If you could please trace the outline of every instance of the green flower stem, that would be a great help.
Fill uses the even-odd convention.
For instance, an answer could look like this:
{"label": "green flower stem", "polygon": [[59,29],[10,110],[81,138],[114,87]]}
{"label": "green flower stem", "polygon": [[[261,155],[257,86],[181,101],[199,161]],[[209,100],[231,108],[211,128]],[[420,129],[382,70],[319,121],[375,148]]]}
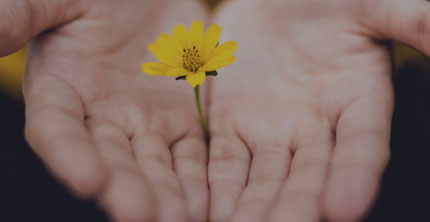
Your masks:
{"label": "green flower stem", "polygon": [[199,115],[201,125],[204,131],[206,140],[207,142],[209,138],[209,131],[207,123],[202,111],[200,99],[200,89],[199,85],[194,88],[196,102]]}

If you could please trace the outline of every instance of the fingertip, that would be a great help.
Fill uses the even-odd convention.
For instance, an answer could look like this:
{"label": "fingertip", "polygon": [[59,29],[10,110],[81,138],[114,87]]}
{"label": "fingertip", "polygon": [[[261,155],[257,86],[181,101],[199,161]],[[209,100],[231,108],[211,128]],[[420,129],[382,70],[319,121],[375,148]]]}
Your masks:
{"label": "fingertip", "polygon": [[210,221],[229,221],[234,211],[236,204],[240,197],[240,195],[244,188],[241,186],[231,186],[227,184],[218,183],[211,185],[210,194],[210,208],[209,215]]}
{"label": "fingertip", "polygon": [[[185,194],[187,198],[188,206],[188,214],[190,218],[191,221],[205,221],[207,218],[208,213],[209,197],[208,187],[203,184],[199,183],[194,183],[194,185],[192,182],[188,183],[183,184],[189,188],[185,190]],[[199,194],[200,195],[195,195],[195,194]]]}
{"label": "fingertip", "polygon": [[339,169],[330,176],[328,182],[326,189],[323,196],[323,207],[325,216],[330,221],[339,222],[348,221],[357,221],[365,216],[371,205],[377,192],[379,183],[376,178],[363,169],[349,170],[346,169],[342,170]]}
{"label": "fingertip", "polygon": [[153,215],[154,217],[153,211],[156,209],[152,208],[154,204],[153,199],[147,185],[139,174],[138,172],[133,172],[129,169],[114,169],[107,185],[103,190],[99,197],[99,202],[107,211],[115,221],[149,221],[154,220]]}
{"label": "fingertip", "polygon": [[64,179],[70,187],[73,193],[79,197],[85,199],[90,198],[98,194],[103,188],[108,178],[107,170],[102,161],[95,159],[91,158],[85,162],[81,162],[77,163],[75,168],[70,168],[68,173],[63,176],[68,177]]}

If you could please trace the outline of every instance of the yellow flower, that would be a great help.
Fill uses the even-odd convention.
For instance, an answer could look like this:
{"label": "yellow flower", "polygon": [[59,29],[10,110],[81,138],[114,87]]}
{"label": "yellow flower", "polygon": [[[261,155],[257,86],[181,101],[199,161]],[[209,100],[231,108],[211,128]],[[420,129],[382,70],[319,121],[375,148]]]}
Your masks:
{"label": "yellow flower", "polygon": [[173,36],[165,33],[162,33],[155,43],[149,44],[148,48],[160,62],[150,62],[142,64],[142,71],[151,75],[164,75],[174,77],[186,76],[186,79],[191,86],[195,87],[204,83],[207,72],[215,71],[220,68],[231,64],[236,60],[232,53],[237,49],[237,45],[235,41],[229,41],[217,46],[221,30],[220,26],[213,24],[204,34],[203,22],[199,21],[194,21],[191,26],[189,31],[181,24],[173,28]]}

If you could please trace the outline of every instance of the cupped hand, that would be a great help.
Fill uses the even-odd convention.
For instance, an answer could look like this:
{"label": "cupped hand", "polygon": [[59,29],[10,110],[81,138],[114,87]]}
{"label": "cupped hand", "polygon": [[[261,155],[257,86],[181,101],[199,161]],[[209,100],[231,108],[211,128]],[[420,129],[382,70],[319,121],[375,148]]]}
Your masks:
{"label": "cupped hand", "polygon": [[144,75],[140,70],[141,63],[150,60],[146,46],[162,32],[168,32],[178,23],[191,24],[192,20],[206,19],[205,8],[197,1],[189,0],[178,3],[172,0],[154,1],[129,0],[125,1],[84,1],[78,0],[56,1],[2,1],[0,10],[7,20],[0,20],[1,55],[7,54],[18,48],[28,40],[38,35],[31,43],[27,70],[24,82],[24,92],[26,104],[26,136],[31,146],[57,177],[64,181],[72,190],[82,196],[95,196],[102,206],[118,221],[205,221],[207,214],[208,202],[206,146],[203,133],[200,127],[192,90],[185,81],[177,82],[173,79]]}
{"label": "cupped hand", "polygon": [[338,0],[320,1],[316,0],[288,1],[275,0],[269,1],[258,0],[246,1],[238,0],[225,2],[215,19],[223,28],[223,38],[236,40],[239,46],[236,64],[219,71],[219,76],[211,81],[211,93],[209,99],[209,121],[211,136],[208,179],[210,188],[210,218],[214,221],[318,221],[326,219],[332,221],[357,221],[365,214],[377,193],[380,179],[389,158],[389,141],[393,102],[390,52],[384,40],[394,39],[408,44],[430,55],[429,37],[430,33],[430,4],[423,0],[408,1],[396,0]]}

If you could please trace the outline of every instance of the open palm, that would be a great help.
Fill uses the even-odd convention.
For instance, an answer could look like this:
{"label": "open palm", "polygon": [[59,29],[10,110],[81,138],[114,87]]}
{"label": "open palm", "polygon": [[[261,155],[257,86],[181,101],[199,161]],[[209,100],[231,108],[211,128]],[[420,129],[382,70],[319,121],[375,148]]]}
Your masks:
{"label": "open palm", "polygon": [[[103,207],[119,221],[145,221],[149,220],[172,221],[205,220],[208,206],[206,147],[193,98],[193,91],[185,82],[144,75],[140,71],[140,64],[150,59],[146,47],[151,42],[163,31],[169,30],[178,23],[190,24],[193,19],[204,19],[205,9],[196,1],[183,1],[179,6],[170,1],[143,1],[135,0],[119,1],[109,0],[102,3],[98,1],[66,1],[56,4],[58,8],[52,11],[35,13],[37,19],[55,13],[57,17],[76,17],[64,25],[39,36],[32,42],[29,58],[28,70],[25,77],[24,90],[27,108],[27,118],[26,135],[31,145],[53,172],[79,194],[86,196],[96,196]],[[55,7],[55,3],[51,3],[47,8]]]}
{"label": "open palm", "polygon": [[[264,1],[260,0],[244,1],[226,1],[215,19],[223,28],[223,38],[237,40],[239,47],[235,65],[220,72],[220,76],[211,82],[209,117],[211,136],[209,165],[210,205],[210,218],[214,221],[232,220],[237,221],[318,221],[324,218],[335,221],[356,221],[365,213],[377,193],[379,180],[389,158],[389,140],[393,100],[390,57],[389,48],[379,40],[394,38],[425,51],[424,38],[428,16],[429,6],[425,1],[393,1],[375,0],[346,1],[342,0]],[[404,20],[399,20],[398,15],[404,16]]]}
{"label": "open palm", "polygon": [[27,110],[26,136],[32,147],[54,173],[81,196],[95,196],[115,219],[121,221],[137,221],[154,220],[169,221],[206,220],[208,205],[207,179],[210,187],[210,219],[214,221],[234,220],[241,221],[317,221],[323,218],[336,221],[353,221],[363,216],[377,192],[379,179],[387,163],[389,154],[389,133],[393,102],[389,49],[380,40],[393,39],[406,43],[429,55],[430,5],[423,0],[230,0],[220,8],[215,21],[224,27],[222,37],[238,41],[237,64],[221,71],[214,81],[208,81],[209,97],[207,104],[211,134],[209,166],[207,170],[204,137],[199,124],[192,93],[186,83],[140,74],[140,63],[149,60],[146,47],[160,32],[168,30],[178,23],[190,24],[193,19],[204,19],[205,12],[195,0],[174,1],[106,0],[23,1],[3,0],[0,4],[0,56],[10,53],[38,35],[32,42],[24,87]]}

